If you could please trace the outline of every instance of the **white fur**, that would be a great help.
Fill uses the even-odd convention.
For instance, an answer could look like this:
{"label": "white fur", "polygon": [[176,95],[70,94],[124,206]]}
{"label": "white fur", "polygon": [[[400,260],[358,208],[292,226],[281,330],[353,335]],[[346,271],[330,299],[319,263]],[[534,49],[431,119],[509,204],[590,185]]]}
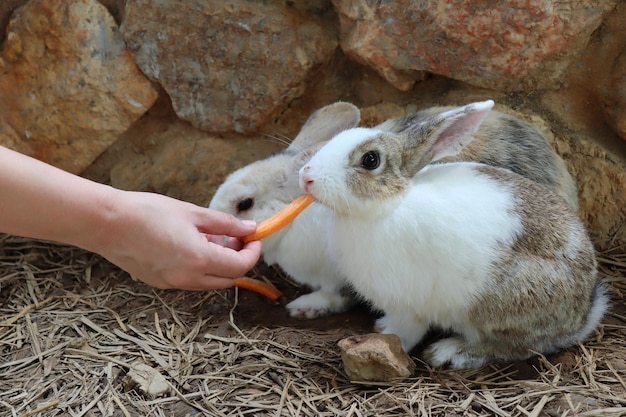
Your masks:
{"label": "white fur", "polygon": [[449,363],[451,368],[455,369],[468,368],[475,368],[481,366],[487,362],[489,358],[485,357],[470,357],[467,353],[463,352],[462,347],[463,341],[457,337],[450,337],[435,342],[429,346],[428,350],[430,357],[429,364],[434,367],[442,366]]}
{"label": "white fur", "polygon": [[338,291],[330,291],[322,289],[300,296],[286,305],[286,307],[292,317],[307,319],[312,319],[325,316],[331,314],[345,311],[346,304],[345,297],[341,295]]}
{"label": "white fur", "polygon": [[575,341],[582,341],[589,337],[591,334],[597,327],[609,307],[609,298],[608,291],[605,285],[603,284],[596,288],[595,296],[589,312],[587,316],[587,320],[585,324],[575,337]]}
{"label": "white fur", "polygon": [[[262,253],[266,262],[270,265],[278,265],[291,277],[296,281],[312,288],[313,293],[303,295],[286,305],[290,316],[309,319],[346,311],[353,305],[354,300],[352,296],[342,294],[341,289],[346,285],[346,281],[328,253],[327,219],[331,214],[330,209],[318,204],[313,204],[302,213],[288,226],[263,240]],[[281,154],[259,161],[233,172],[217,190],[209,206],[210,208],[230,213],[244,219],[250,219],[260,222],[282,209],[291,201],[301,194],[295,178],[280,179],[279,185],[274,183],[277,177],[286,176],[290,165],[294,157],[288,154]],[[256,206],[243,213],[237,213],[236,203],[247,196],[254,196]]]}
{"label": "white fur", "polygon": [[281,234],[268,237],[264,240],[263,252],[266,263],[280,265],[283,270],[296,280],[306,284],[313,289],[314,293],[301,296],[286,306],[291,316],[301,318],[314,318],[347,310],[351,305],[348,298],[340,294],[340,290],[346,283],[345,279],[329,254],[328,229],[328,219],[331,214],[329,209],[319,204],[314,203],[297,217]]}
{"label": "white fur", "polygon": [[[498,257],[496,248],[503,242],[510,243],[522,230],[521,221],[510,213],[514,203],[511,194],[497,182],[477,173],[475,163],[464,163],[430,165],[417,174],[406,193],[390,199],[355,200],[346,185],[347,155],[359,143],[377,132],[366,129],[353,129],[340,134],[345,136],[340,140],[332,141],[318,152],[300,172],[301,184],[321,202],[336,209],[337,216],[328,218],[331,222],[333,253],[344,274],[357,291],[387,314],[379,323],[384,333],[395,333],[401,338],[404,349],[408,351],[421,339],[431,323],[464,331],[466,313],[489,280],[488,268]],[[467,329],[470,338],[473,330]]]}

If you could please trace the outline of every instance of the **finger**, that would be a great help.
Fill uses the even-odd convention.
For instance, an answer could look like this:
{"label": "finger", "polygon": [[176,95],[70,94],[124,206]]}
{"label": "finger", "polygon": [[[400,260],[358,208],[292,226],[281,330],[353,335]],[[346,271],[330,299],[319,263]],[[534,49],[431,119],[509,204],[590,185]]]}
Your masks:
{"label": "finger", "polygon": [[198,229],[204,233],[216,235],[225,235],[237,237],[241,237],[253,233],[256,229],[256,222],[248,220],[243,221],[227,213],[209,209],[204,209],[197,225]]}
{"label": "finger", "polygon": [[234,286],[234,278],[228,278],[220,277],[212,275],[208,275],[204,277],[203,281],[208,285],[210,289],[223,289],[230,288]]}
{"label": "finger", "polygon": [[261,251],[261,241],[255,241],[247,244],[239,251],[215,245],[211,245],[213,250],[209,261],[206,267],[211,274],[223,277],[233,278],[245,275],[251,269],[255,266],[259,259]]}
{"label": "finger", "polygon": [[233,238],[228,236],[222,235],[213,235],[205,234],[207,241],[232,249],[236,250],[240,250],[243,246],[243,244],[241,240],[237,238]]}
{"label": "finger", "polygon": [[225,289],[233,287],[234,283],[234,278],[219,277],[214,275],[207,275],[209,274],[196,277],[190,277],[184,281],[178,282],[174,288],[190,291],[205,291],[215,289]]}

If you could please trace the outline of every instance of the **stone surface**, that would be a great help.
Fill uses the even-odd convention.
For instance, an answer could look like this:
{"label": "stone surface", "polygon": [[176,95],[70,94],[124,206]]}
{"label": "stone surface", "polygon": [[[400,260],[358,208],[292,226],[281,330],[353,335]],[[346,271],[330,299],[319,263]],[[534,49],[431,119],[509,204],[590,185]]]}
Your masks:
{"label": "stone surface", "polygon": [[602,27],[598,30],[589,46],[584,52],[572,72],[570,82],[583,88],[599,98],[601,107],[607,121],[613,129],[622,139],[626,140],[626,24],[626,4],[622,1],[604,21]]}
{"label": "stone surface", "polygon": [[603,15],[617,4],[618,0],[583,0],[579,1],[559,0],[491,2],[451,0],[423,1],[399,0],[383,2],[371,0],[333,0],[340,19],[342,49],[351,57],[375,69],[392,84],[402,90],[409,90],[424,70],[476,85],[506,91],[537,88],[558,85],[571,61],[576,59],[589,40],[591,34],[600,25]]}
{"label": "stone surface", "polygon": [[612,72],[608,80],[608,84],[603,97],[603,105],[605,112],[608,121],[616,132],[622,139],[626,140],[626,48],[618,56],[614,63]]}
{"label": "stone surface", "polygon": [[406,109],[396,103],[383,102],[375,105],[360,109],[361,113],[360,126],[373,127],[387,120],[394,118],[402,117],[407,114],[411,113],[410,109]]}
{"label": "stone surface", "polygon": [[118,188],[132,190],[156,192],[204,206],[206,206],[217,188],[228,174],[249,163],[266,157],[285,146],[260,135],[248,137],[232,134],[222,137],[198,129],[183,121],[177,119],[168,101],[163,97],[145,116],[120,137],[84,174],[88,178],[102,182],[107,182]]}
{"label": "stone surface", "polygon": [[186,1],[138,0],[127,3],[123,28],[124,36],[138,64],[146,74],[161,85],[171,97],[174,108],[179,117],[202,129],[214,132],[252,132],[281,113],[292,100],[303,94],[309,80],[330,58],[337,45],[336,36],[332,28],[312,14],[306,14],[282,2],[244,1]]}
{"label": "stone surface", "polygon": [[18,150],[74,173],[80,173],[124,131],[151,107],[158,94],[150,82],[141,74],[127,50],[115,22],[104,6],[94,0],[31,0],[15,12],[9,24],[0,57],[0,126],[20,139],[9,145]]}
{"label": "stone surface", "polygon": [[626,243],[626,165],[597,143],[591,135],[585,138],[577,138],[567,135],[560,138],[560,145],[568,151],[564,152],[570,171],[577,182],[579,197],[579,213],[584,221],[597,249],[602,250],[607,250]]}
{"label": "stone surface", "polygon": [[152,367],[140,361],[135,361],[131,366],[125,378],[126,385],[127,389],[135,389],[151,398],[156,398],[166,394],[170,391],[170,386],[166,379],[162,374]]}
{"label": "stone surface", "polygon": [[23,4],[27,2],[27,0],[4,0],[0,2],[0,42],[4,41],[5,35],[5,29],[8,24],[10,17],[14,10]]}
{"label": "stone surface", "polygon": [[[579,200],[579,213],[585,224],[597,250],[608,250],[626,244],[626,146],[603,145],[602,143],[611,137],[611,132],[597,121],[602,119],[602,115],[588,109],[580,95],[566,94],[562,92],[553,92],[543,95],[543,103],[546,107],[545,113],[554,112],[560,120],[552,126],[562,123],[568,127],[559,129],[560,134],[555,134],[546,120],[534,115],[529,119],[545,133],[558,153],[562,156],[577,184]],[[581,124],[582,115],[586,113],[596,114],[595,123]],[[561,107],[563,102],[581,102],[580,106],[571,106]]]}
{"label": "stone surface", "polygon": [[340,340],[338,345],[341,350],[341,357],[347,374],[351,381],[370,382],[391,382],[411,376],[416,367],[409,355],[402,350],[399,337],[392,334],[367,334],[353,336]]}

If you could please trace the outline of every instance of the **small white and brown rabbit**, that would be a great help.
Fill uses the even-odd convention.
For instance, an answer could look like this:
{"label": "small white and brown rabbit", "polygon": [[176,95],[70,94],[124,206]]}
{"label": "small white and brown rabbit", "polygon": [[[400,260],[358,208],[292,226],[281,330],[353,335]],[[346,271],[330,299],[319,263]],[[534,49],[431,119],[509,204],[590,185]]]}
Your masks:
{"label": "small white and brown rabbit", "polygon": [[[239,169],[228,176],[212,198],[208,207],[230,213],[242,219],[264,220],[279,211],[302,193],[298,186],[298,171],[316,150],[341,131],[357,126],[360,120],[360,110],[350,103],[338,102],[322,108],[313,113],[291,144],[283,151]],[[328,240],[325,224],[331,213],[325,206],[314,204],[302,213],[290,224],[278,232],[264,239],[262,249],[264,260],[270,265],[277,264],[293,279],[310,287],[314,291],[301,296],[287,304],[286,308],[292,317],[311,319],[348,310],[355,302],[354,294],[347,287],[345,279],[327,252]]]}
{"label": "small white and brown rabbit", "polygon": [[535,352],[546,354],[568,347],[588,337],[598,324],[609,304],[605,285],[598,280],[594,249],[583,225],[566,201],[549,188],[509,170],[473,162],[432,163],[458,154],[468,145],[493,106],[493,101],[485,101],[434,114],[396,133],[366,128],[353,128],[340,133],[318,151],[300,171],[300,187],[334,212],[325,218],[329,225],[331,252],[344,275],[356,290],[385,314],[376,324],[382,332],[398,334],[405,350],[409,351],[420,342],[431,325],[451,330],[454,335],[428,345],[424,357],[433,366],[449,365],[455,368],[476,367],[490,361],[508,361],[528,358]]}

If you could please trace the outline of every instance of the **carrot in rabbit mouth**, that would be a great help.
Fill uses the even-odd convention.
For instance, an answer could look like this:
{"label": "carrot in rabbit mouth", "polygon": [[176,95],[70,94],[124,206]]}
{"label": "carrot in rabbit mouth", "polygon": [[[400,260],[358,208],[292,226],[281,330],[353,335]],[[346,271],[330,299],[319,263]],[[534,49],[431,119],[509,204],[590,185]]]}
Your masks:
{"label": "carrot in rabbit mouth", "polygon": [[281,210],[269,218],[258,224],[255,232],[242,238],[245,243],[256,240],[260,240],[267,237],[283,228],[291,222],[307,207],[314,201],[314,197],[309,194],[304,194],[294,200]]}
{"label": "carrot in rabbit mouth", "polygon": [[[265,238],[278,231],[290,223],[307,207],[315,200],[310,194],[304,194],[293,201],[274,215],[258,224],[255,232],[242,238],[245,243]],[[256,292],[264,296],[273,301],[275,301],[282,296],[282,292],[269,283],[246,277],[235,279],[234,286]]]}

